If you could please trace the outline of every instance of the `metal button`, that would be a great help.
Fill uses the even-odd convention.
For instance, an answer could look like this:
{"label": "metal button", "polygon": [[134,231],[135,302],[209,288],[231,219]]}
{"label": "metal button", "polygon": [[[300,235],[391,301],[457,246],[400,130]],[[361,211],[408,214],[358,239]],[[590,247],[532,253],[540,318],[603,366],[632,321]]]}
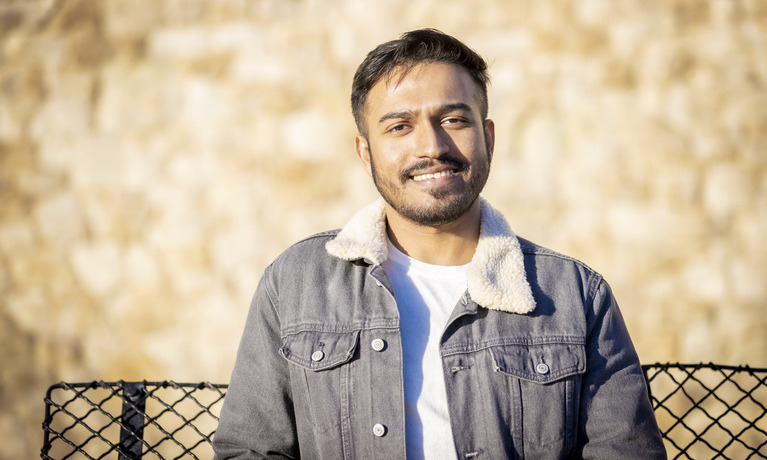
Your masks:
{"label": "metal button", "polygon": [[371,345],[372,349],[379,352],[382,351],[385,347],[385,341],[379,338],[375,338],[377,339],[372,340]]}
{"label": "metal button", "polygon": [[311,356],[311,360],[315,362],[321,361],[324,357],[324,352],[320,350],[316,350],[318,351],[313,352]]}
{"label": "metal button", "polygon": [[542,374],[546,374],[548,373],[550,369],[548,365],[544,363],[541,363],[537,364],[535,369],[537,373]]}
{"label": "metal button", "polygon": [[374,425],[373,430],[374,435],[378,437],[381,437],[385,435],[387,431],[387,428],[383,425],[379,423],[378,423]]}

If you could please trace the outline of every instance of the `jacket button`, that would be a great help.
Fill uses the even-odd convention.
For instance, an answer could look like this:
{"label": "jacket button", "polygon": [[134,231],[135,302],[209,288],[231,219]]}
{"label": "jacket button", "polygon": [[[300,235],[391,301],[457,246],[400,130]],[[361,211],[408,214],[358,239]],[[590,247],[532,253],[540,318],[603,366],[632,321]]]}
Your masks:
{"label": "jacket button", "polygon": [[544,363],[540,363],[538,364],[537,364],[535,369],[537,373],[542,374],[547,374],[550,370],[548,365]]}
{"label": "jacket button", "polygon": [[373,432],[375,436],[380,437],[384,436],[387,432],[387,428],[383,425],[379,423],[378,423],[373,426]]}
{"label": "jacket button", "polygon": [[311,356],[311,360],[315,362],[321,361],[324,357],[324,352],[320,350],[316,350],[318,351],[313,352]]}
{"label": "jacket button", "polygon": [[371,345],[372,349],[378,352],[382,351],[385,347],[385,341],[379,338],[378,338],[371,341]]}

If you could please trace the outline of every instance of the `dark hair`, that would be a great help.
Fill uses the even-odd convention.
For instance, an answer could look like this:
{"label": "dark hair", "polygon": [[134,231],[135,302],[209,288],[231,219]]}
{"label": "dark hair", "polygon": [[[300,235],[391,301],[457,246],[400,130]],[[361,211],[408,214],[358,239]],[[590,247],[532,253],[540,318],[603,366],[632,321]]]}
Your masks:
{"label": "dark hair", "polygon": [[399,39],[383,43],[370,52],[358,68],[353,79],[351,98],[352,111],[358,130],[365,135],[363,111],[368,92],[381,78],[390,78],[397,68],[403,68],[405,73],[418,64],[426,62],[438,62],[455,64],[465,69],[480,89],[480,107],[482,118],[486,118],[488,110],[487,89],[489,78],[487,71],[487,64],[481,56],[457,39],[435,29],[419,29],[402,34]]}

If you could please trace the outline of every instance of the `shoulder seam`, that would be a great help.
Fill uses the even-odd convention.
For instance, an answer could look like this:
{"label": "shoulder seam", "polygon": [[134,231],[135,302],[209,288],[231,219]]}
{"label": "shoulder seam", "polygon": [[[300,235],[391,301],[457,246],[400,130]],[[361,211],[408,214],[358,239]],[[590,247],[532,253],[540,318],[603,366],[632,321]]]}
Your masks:
{"label": "shoulder seam", "polygon": [[523,254],[530,255],[545,256],[552,257],[571,262],[581,267],[587,271],[592,275],[595,275],[601,277],[601,274],[582,261],[571,256],[566,255],[539,245],[527,240],[520,238],[522,244],[520,245],[522,249]]}
{"label": "shoulder seam", "polygon": [[335,237],[340,231],[340,229],[333,229],[335,230],[330,230],[314,234],[306,237],[291,244],[288,248],[295,246],[304,242],[310,241],[314,239],[318,239],[330,237]]}

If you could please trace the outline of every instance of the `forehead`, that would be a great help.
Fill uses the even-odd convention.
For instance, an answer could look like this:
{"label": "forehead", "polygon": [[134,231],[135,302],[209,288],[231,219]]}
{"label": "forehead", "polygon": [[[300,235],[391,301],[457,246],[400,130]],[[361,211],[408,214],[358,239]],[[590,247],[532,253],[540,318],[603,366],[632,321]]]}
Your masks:
{"label": "forehead", "polygon": [[471,77],[467,71],[458,65],[438,62],[416,64],[413,68],[397,68],[390,76],[381,78],[371,89],[368,94],[365,106],[366,118],[379,116],[394,110],[420,111],[439,107],[447,104],[464,103],[479,113],[480,107],[480,87]]}

